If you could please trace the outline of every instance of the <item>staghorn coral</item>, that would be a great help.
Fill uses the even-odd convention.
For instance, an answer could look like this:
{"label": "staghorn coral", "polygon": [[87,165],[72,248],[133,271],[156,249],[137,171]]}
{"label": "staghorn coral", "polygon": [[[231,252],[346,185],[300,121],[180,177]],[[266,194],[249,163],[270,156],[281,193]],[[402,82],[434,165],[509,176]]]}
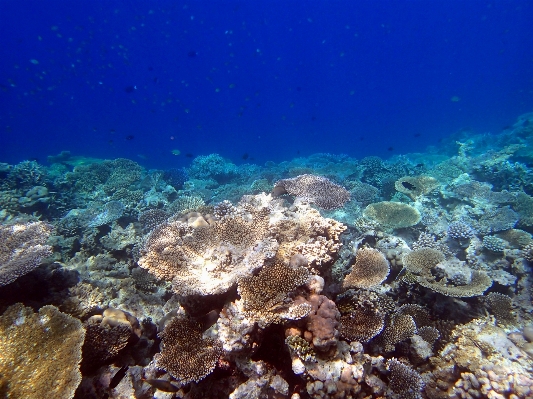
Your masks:
{"label": "staghorn coral", "polygon": [[396,190],[411,197],[414,201],[418,197],[429,193],[433,190],[439,186],[438,180],[433,177],[421,175],[422,176],[405,176],[399,179],[395,182],[395,186]]}
{"label": "staghorn coral", "polygon": [[296,301],[287,303],[288,294],[300,286],[306,284],[310,276],[309,271],[304,267],[290,267],[278,261],[273,264],[263,267],[257,276],[244,277],[239,279],[238,286],[238,293],[241,297],[244,310],[249,316],[254,318],[263,326],[273,323],[278,323],[285,319],[290,319],[295,320],[300,319],[308,315],[312,309],[311,305],[304,301]]}
{"label": "staghorn coral", "polygon": [[223,351],[219,341],[209,338],[204,338],[199,325],[187,317],[174,317],[167,325],[163,331],[158,335],[161,339],[161,352],[154,356],[155,363],[157,367],[166,371],[180,382],[184,384],[194,381],[198,382],[212,372],[216,366],[217,362]]}
{"label": "staghorn coral", "polygon": [[424,326],[417,328],[417,335],[418,335],[425,341],[429,344],[432,345],[439,339],[441,335],[438,329],[434,327],[430,326]]}
{"label": "staghorn coral", "polygon": [[277,196],[285,193],[297,197],[314,204],[319,207],[328,210],[342,207],[346,202],[350,200],[350,193],[344,188],[332,182],[325,177],[312,175],[308,174],[304,174],[296,177],[277,181],[274,185],[273,193]]}
{"label": "staghorn coral", "polygon": [[45,244],[52,231],[52,226],[43,222],[29,222],[27,223],[18,223],[11,225],[0,225],[0,286],[6,285],[14,281],[18,278],[30,272],[39,266],[42,259],[51,254],[51,247]]}
{"label": "staghorn coral", "polygon": [[383,254],[379,251],[375,249],[367,247],[363,247],[357,251],[355,264],[354,264],[350,273],[345,278],[343,282],[343,289],[354,288],[368,288],[376,286],[382,283],[388,275],[390,270],[389,263]]}
{"label": "staghorn coral", "polygon": [[422,398],[421,393],[424,387],[424,383],[422,377],[414,370],[410,367],[402,363],[396,359],[393,358],[387,361],[386,366],[390,373],[389,380],[389,388],[402,399],[413,399]]}
{"label": "staghorn coral", "polygon": [[418,210],[406,204],[396,202],[382,201],[384,202],[373,203],[368,205],[363,212],[364,217],[378,222],[383,228],[392,229],[403,228],[413,226],[419,223],[421,216]]}
{"label": "staghorn coral", "polygon": [[159,278],[172,281],[174,291],[182,295],[198,294],[202,295],[223,293],[236,283],[239,276],[250,274],[263,265],[264,260],[273,257],[278,246],[277,242],[269,236],[269,209],[265,207],[258,209],[249,208],[250,213],[246,215],[231,215],[216,221],[210,225],[194,228],[181,221],[171,221],[158,226],[147,236],[138,264]]}
{"label": "staghorn coral", "polygon": [[84,330],[80,321],[61,312],[53,306],[45,306],[36,313],[19,303],[8,308],[0,318],[0,393],[2,397],[32,399],[64,399],[72,398],[77,387],[82,379],[79,369],[82,354],[81,350],[85,335]]}
{"label": "staghorn coral", "polygon": [[171,203],[169,207],[169,211],[176,213],[184,213],[188,211],[195,210],[199,209],[205,206],[205,201],[200,196],[194,195],[185,195],[178,197],[175,201]]}

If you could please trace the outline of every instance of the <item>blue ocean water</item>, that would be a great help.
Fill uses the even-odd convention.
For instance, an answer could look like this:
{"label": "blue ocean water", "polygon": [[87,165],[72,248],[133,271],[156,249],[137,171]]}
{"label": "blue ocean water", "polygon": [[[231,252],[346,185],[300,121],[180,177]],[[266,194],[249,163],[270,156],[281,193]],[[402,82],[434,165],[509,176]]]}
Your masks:
{"label": "blue ocean water", "polygon": [[236,162],[282,161],[318,152],[343,153],[358,158],[370,155],[384,156],[421,151],[460,130],[497,133],[533,106],[533,4],[526,0],[496,1],[197,1],[27,1],[4,0],[0,2],[0,31],[2,51],[0,62],[0,161],[13,163],[36,158],[41,162],[65,149],[76,155],[113,159],[124,156],[151,168],[167,168],[188,165],[192,157],[216,152]]}

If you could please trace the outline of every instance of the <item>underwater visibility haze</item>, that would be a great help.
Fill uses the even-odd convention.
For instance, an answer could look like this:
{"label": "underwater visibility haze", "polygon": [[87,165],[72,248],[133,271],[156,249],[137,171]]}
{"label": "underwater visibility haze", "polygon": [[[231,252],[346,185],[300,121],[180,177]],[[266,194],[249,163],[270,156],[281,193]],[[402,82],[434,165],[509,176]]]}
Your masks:
{"label": "underwater visibility haze", "polygon": [[17,399],[222,398],[409,398],[533,398],[533,3],[527,0],[491,1],[365,1],[28,1],[0,0],[0,397]]}

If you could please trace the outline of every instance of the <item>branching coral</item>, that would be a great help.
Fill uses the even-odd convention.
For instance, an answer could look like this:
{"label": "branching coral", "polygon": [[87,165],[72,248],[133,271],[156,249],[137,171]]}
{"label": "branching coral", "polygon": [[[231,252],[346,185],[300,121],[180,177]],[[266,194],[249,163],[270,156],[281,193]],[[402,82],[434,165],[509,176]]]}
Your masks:
{"label": "branching coral", "polygon": [[51,247],[45,244],[52,230],[51,226],[43,222],[33,222],[31,223],[19,223],[7,226],[0,226],[0,286],[6,285],[14,281],[21,276],[26,274],[38,267],[42,259],[51,254]]}
{"label": "branching coral", "polygon": [[421,392],[424,387],[424,382],[420,375],[410,367],[393,358],[388,361],[386,365],[387,369],[390,371],[389,386],[394,393],[398,394],[399,398],[404,399],[412,399],[421,398]]}
{"label": "branching coral", "polygon": [[220,342],[210,338],[203,338],[200,326],[189,318],[185,317],[174,317],[159,335],[161,339],[161,353],[155,355],[154,359],[157,367],[166,371],[183,384],[193,381],[199,381],[205,377],[213,371],[223,351]]}
{"label": "branching coral", "polygon": [[311,305],[304,301],[290,301],[287,303],[288,294],[300,286],[306,284],[310,276],[309,271],[304,267],[299,267],[293,268],[278,261],[271,265],[266,266],[261,270],[257,276],[244,277],[239,280],[238,287],[238,292],[243,302],[243,308],[249,315],[257,320],[260,324],[265,325],[273,323],[278,323],[284,319],[289,319],[296,320],[307,316],[311,310]]}
{"label": "branching coral", "polygon": [[343,288],[369,288],[378,285],[384,281],[388,275],[390,270],[389,263],[383,254],[379,251],[375,249],[367,247],[363,247],[357,251],[355,264],[353,265],[352,270],[345,278],[343,282]]}
{"label": "branching coral", "polygon": [[277,181],[274,186],[273,193],[278,196],[285,193],[305,200],[321,208],[328,210],[342,207],[346,202],[350,200],[350,194],[345,188],[334,183],[324,177],[306,174],[295,177]]}
{"label": "branching coral", "polygon": [[7,309],[5,313],[0,317],[0,392],[2,397],[33,399],[71,399],[81,379],[79,368],[82,354],[81,348],[85,337],[85,332],[80,321],[61,312],[53,306],[45,306],[36,313],[20,304],[15,304]]}

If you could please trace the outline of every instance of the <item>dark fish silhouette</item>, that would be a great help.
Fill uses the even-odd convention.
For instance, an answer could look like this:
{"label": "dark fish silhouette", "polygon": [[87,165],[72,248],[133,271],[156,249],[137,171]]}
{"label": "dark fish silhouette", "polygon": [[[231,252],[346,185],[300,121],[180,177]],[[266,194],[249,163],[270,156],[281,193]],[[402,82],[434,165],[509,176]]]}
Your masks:
{"label": "dark fish silhouette", "polygon": [[195,156],[191,153],[187,153],[186,152],[185,157],[190,158],[194,157]]}
{"label": "dark fish silhouette", "polygon": [[129,135],[124,138],[127,140],[133,140],[134,139],[134,135]]}
{"label": "dark fish silhouette", "polygon": [[145,382],[157,389],[164,392],[175,392],[179,391],[179,388],[174,385],[167,380],[159,379],[141,379]]}
{"label": "dark fish silhouette", "polygon": [[193,58],[197,56],[199,54],[196,51],[192,50],[187,53],[188,57]]}
{"label": "dark fish silhouette", "polygon": [[124,91],[127,93],[131,93],[135,91],[136,90],[136,86],[128,86],[124,88]]}
{"label": "dark fish silhouette", "polygon": [[248,153],[244,153],[241,158],[244,160],[247,160],[249,158],[249,154]]}
{"label": "dark fish silhouette", "polygon": [[387,149],[389,151],[393,151],[394,150],[394,146],[393,148],[392,146]]}
{"label": "dark fish silhouette", "polygon": [[112,389],[116,387],[124,377],[126,373],[129,368],[129,366],[123,366],[122,368],[118,370],[112,378],[109,385],[109,388]]}
{"label": "dark fish silhouette", "polygon": [[415,132],[414,137],[419,137],[422,135],[420,133],[416,133]]}

